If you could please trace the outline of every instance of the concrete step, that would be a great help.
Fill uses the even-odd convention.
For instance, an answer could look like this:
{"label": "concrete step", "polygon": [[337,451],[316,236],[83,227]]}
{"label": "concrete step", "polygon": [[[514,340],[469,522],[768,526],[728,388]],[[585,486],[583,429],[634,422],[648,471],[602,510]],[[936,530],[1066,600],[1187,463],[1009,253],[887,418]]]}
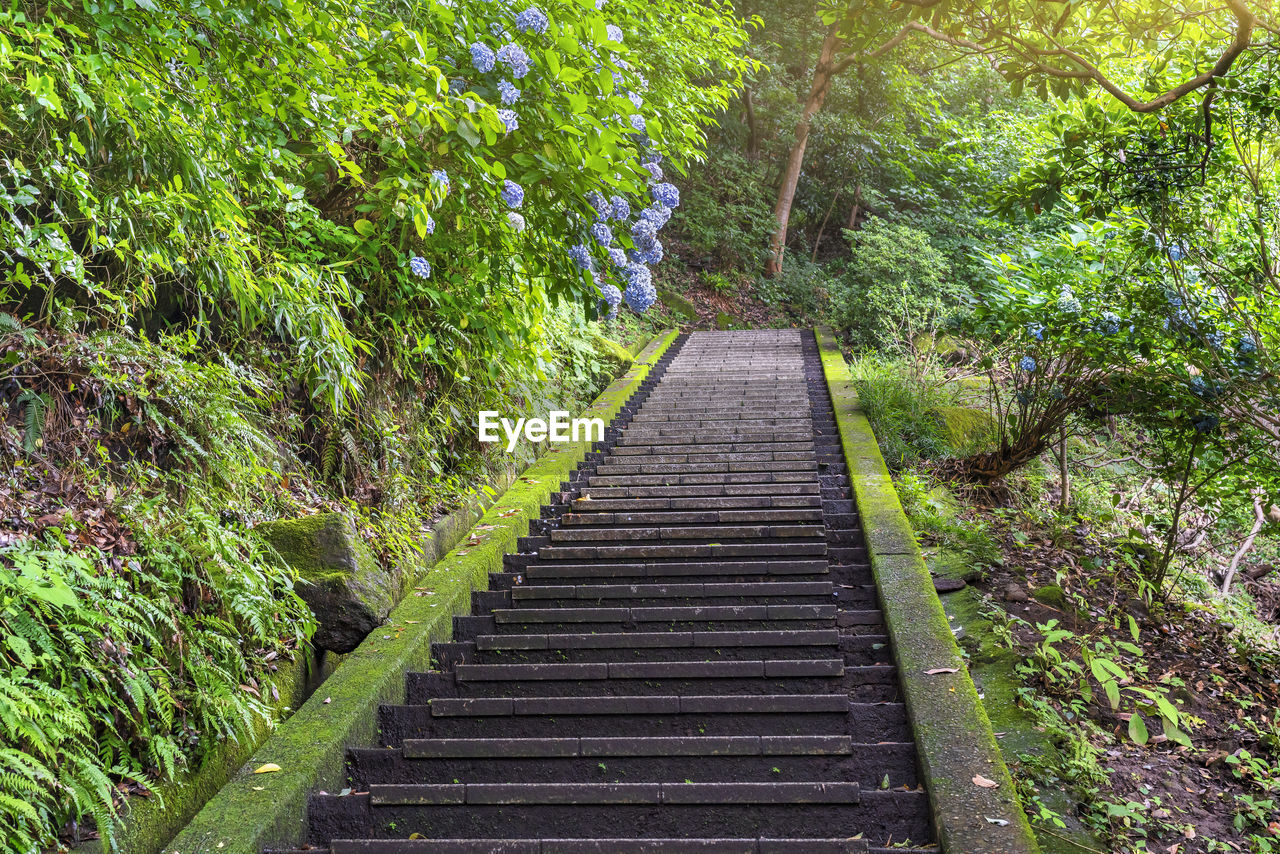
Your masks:
{"label": "concrete step", "polygon": [[[329,854],[864,854],[887,849],[870,849],[864,839],[749,839],[731,838],[709,839],[644,839],[600,838],[596,839],[544,839],[510,840],[486,839],[386,840],[334,840]],[[276,852],[276,854],[305,854],[301,852]]]}

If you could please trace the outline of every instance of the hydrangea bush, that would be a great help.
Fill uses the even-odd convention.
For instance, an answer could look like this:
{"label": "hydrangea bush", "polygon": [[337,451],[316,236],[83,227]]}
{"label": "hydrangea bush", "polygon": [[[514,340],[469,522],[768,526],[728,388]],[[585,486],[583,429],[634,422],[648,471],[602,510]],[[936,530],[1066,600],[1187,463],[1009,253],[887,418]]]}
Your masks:
{"label": "hydrangea bush", "polygon": [[1075,223],[1027,248],[1021,257],[989,257],[993,279],[962,328],[973,346],[988,353],[983,361],[997,424],[996,448],[961,461],[962,474],[980,480],[998,480],[1033,459],[1081,423],[1121,414],[1145,429],[1154,451],[1146,462],[1170,488],[1170,509],[1163,555],[1149,567],[1149,577],[1159,589],[1173,554],[1180,516],[1194,495],[1214,502],[1250,500],[1256,489],[1276,499],[1280,481],[1256,460],[1272,458],[1276,437],[1269,416],[1280,406],[1280,383],[1266,368],[1257,333],[1244,323],[1248,315],[1238,311],[1176,245],[1168,244],[1144,221],[1130,216]]}
{"label": "hydrangea bush", "polygon": [[[198,0],[50,9],[20,0],[0,13],[0,29],[17,49],[0,51],[8,142],[0,176],[0,244],[7,270],[5,299],[43,304],[38,292],[81,293],[90,312],[129,323],[158,303],[189,305],[193,317],[212,311],[243,332],[264,329],[297,345],[299,377],[324,409],[341,412],[361,393],[365,371],[387,367],[407,376],[454,364],[460,352],[486,364],[537,372],[540,355],[525,345],[549,303],[568,297],[595,308],[599,290],[569,247],[587,245],[604,280],[626,285],[626,264],[653,262],[661,253],[628,239],[633,211],[679,204],[678,190],[663,180],[662,162],[678,172],[701,153],[705,129],[752,65],[742,52],[747,36],[727,3],[664,0],[661,15],[639,0],[428,3],[381,5],[315,0],[215,9]],[[615,221],[616,242],[591,240],[588,229],[596,219]],[[638,252],[620,265],[609,247]]]}

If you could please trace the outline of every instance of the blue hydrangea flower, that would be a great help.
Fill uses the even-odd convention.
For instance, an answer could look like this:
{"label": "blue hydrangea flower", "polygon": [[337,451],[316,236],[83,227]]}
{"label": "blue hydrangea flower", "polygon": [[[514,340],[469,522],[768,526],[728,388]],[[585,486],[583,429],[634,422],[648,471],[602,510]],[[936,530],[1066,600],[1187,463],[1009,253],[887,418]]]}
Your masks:
{"label": "blue hydrangea flower", "polygon": [[664,249],[660,241],[655,238],[644,242],[628,255],[633,262],[645,264],[659,264],[664,258]]}
{"label": "blue hydrangea flower", "polygon": [[504,105],[510,105],[515,103],[521,98],[521,91],[517,88],[509,81],[504,79],[499,82],[497,87],[499,92],[500,102]]}
{"label": "blue hydrangea flower", "polygon": [[451,187],[451,182],[449,176],[445,170],[434,170],[431,176],[433,180],[443,185],[444,190],[447,195]]}
{"label": "blue hydrangea flower", "polygon": [[610,216],[613,220],[620,221],[628,219],[631,214],[631,210],[630,205],[626,199],[620,195],[614,195],[609,199],[610,207]]}
{"label": "blue hydrangea flower", "polygon": [[609,203],[600,191],[592,190],[586,193],[585,199],[591,206],[595,212],[597,219],[603,221],[608,219],[610,214],[611,208]]}
{"label": "blue hydrangea flower", "polygon": [[590,235],[602,246],[608,247],[613,241],[613,235],[611,230],[608,225],[603,222],[597,222],[590,227]]}
{"label": "blue hydrangea flower", "polygon": [[1078,314],[1082,311],[1082,307],[1079,301],[1069,288],[1064,287],[1061,292],[1056,304],[1059,311],[1069,314]]}
{"label": "blue hydrangea flower", "polygon": [[607,305],[609,310],[605,316],[607,320],[616,317],[618,307],[622,299],[622,294],[615,284],[607,283],[601,283],[597,282],[601,297],[601,301]]}
{"label": "blue hydrangea flower", "polygon": [[595,7],[598,11],[603,9],[606,4],[607,0],[595,0]]}
{"label": "blue hydrangea flower", "polygon": [[1197,375],[1191,377],[1189,384],[1192,392],[1198,396],[1204,396],[1207,389],[1204,379],[1201,376]]}
{"label": "blue hydrangea flower", "polygon": [[510,43],[501,47],[496,54],[497,61],[504,63],[510,68],[512,76],[516,79],[521,79],[527,74],[530,68],[530,61],[524,50],[518,44]]}
{"label": "blue hydrangea flower", "polygon": [[1225,341],[1225,333],[1217,330],[1206,335],[1206,341],[1212,349],[1219,351],[1223,349]]}
{"label": "blue hydrangea flower", "polygon": [[431,274],[431,265],[426,259],[420,256],[413,256],[410,260],[410,268],[412,273],[422,279],[428,279]]}
{"label": "blue hydrangea flower", "polygon": [[580,268],[586,270],[590,270],[592,266],[591,252],[586,245],[578,244],[571,247],[568,251],[568,255],[573,262]]}
{"label": "blue hydrangea flower", "polygon": [[642,216],[632,225],[631,234],[634,240],[638,243],[645,241],[655,239],[658,228],[657,225],[651,220]]}
{"label": "blue hydrangea flower", "polygon": [[1203,434],[1211,432],[1219,426],[1219,419],[1214,415],[1205,413],[1198,416],[1193,422],[1193,426],[1196,431]]}
{"label": "blue hydrangea flower", "polygon": [[629,306],[636,312],[642,312],[651,306],[656,299],[656,292],[649,269],[642,264],[630,263],[623,271],[628,283],[626,288],[623,292],[623,296]]}
{"label": "blue hydrangea flower", "polygon": [[640,109],[643,104],[643,99],[640,94],[634,91],[628,92],[627,96],[633,105],[637,110]]}
{"label": "blue hydrangea flower", "polygon": [[548,28],[549,24],[548,16],[536,7],[531,7],[521,12],[516,16],[515,25],[518,31],[522,33],[532,31],[539,35],[544,34]]}
{"label": "blue hydrangea flower", "polygon": [[1175,243],[1168,246],[1167,251],[1168,257],[1175,262],[1180,261],[1185,256],[1185,252],[1181,245]]}
{"label": "blue hydrangea flower", "polygon": [[649,174],[651,181],[656,182],[662,181],[664,177],[663,169],[656,163],[644,163],[643,166]]}
{"label": "blue hydrangea flower", "polygon": [[518,116],[514,111],[507,109],[498,109],[497,114],[504,126],[506,133],[511,133],[519,128],[519,123]]}
{"label": "blue hydrangea flower", "polygon": [[639,215],[640,219],[651,223],[654,227],[655,231],[661,229],[671,218],[671,209],[659,203],[655,204],[641,211]]}
{"label": "blue hydrangea flower", "polygon": [[492,35],[497,38],[503,38],[505,35],[505,29],[502,23],[496,21],[489,24],[489,30]]}
{"label": "blue hydrangea flower", "polygon": [[492,49],[485,45],[479,42],[471,44],[470,51],[473,66],[478,71],[482,73],[487,73],[493,69],[495,61],[495,55]]}
{"label": "blue hydrangea flower", "polygon": [[629,125],[638,133],[644,133],[647,127],[646,122],[643,116],[638,114],[632,114],[629,118]]}
{"label": "blue hydrangea flower", "polygon": [[653,149],[648,149],[642,154],[641,163],[646,165],[651,163],[654,164],[659,164],[662,160],[662,155]]}
{"label": "blue hydrangea flower", "polygon": [[526,222],[522,215],[514,211],[507,212],[507,219],[510,226],[517,232],[523,232],[526,227]]}
{"label": "blue hydrangea flower", "polygon": [[1111,336],[1119,333],[1121,324],[1119,316],[1113,312],[1106,311],[1102,313],[1098,326],[1099,331],[1104,335]]}
{"label": "blue hydrangea flower", "polygon": [[625,266],[628,262],[627,254],[623,249],[616,247],[609,247],[608,253],[611,263],[620,267]]}
{"label": "blue hydrangea flower", "polygon": [[511,208],[520,208],[524,199],[524,190],[520,185],[508,179],[504,181],[503,189],[500,194],[503,201]]}
{"label": "blue hydrangea flower", "polygon": [[435,227],[435,223],[433,219],[429,213],[426,215],[425,232],[428,234],[434,234]]}
{"label": "blue hydrangea flower", "polygon": [[621,29],[614,25],[606,25],[606,32],[608,40],[615,43],[623,43],[623,33]]}
{"label": "blue hydrangea flower", "polygon": [[1042,341],[1045,329],[1044,324],[1034,323],[1027,324],[1026,330],[1028,335],[1038,341]]}
{"label": "blue hydrangea flower", "polygon": [[1236,346],[1237,352],[1243,355],[1249,355],[1255,353],[1257,349],[1257,344],[1253,337],[1249,335],[1245,335],[1239,341]]}
{"label": "blue hydrangea flower", "polygon": [[449,81],[449,93],[453,95],[458,95],[466,91],[467,87],[467,82],[461,78],[455,78]]}
{"label": "blue hydrangea flower", "polygon": [[669,183],[660,183],[655,185],[651,188],[651,192],[655,201],[667,208],[674,208],[679,206],[680,202],[679,191],[675,186]]}
{"label": "blue hydrangea flower", "polygon": [[1021,370],[1027,373],[1032,373],[1037,369],[1037,364],[1035,360],[1029,356],[1024,356],[1019,361],[1018,366]]}

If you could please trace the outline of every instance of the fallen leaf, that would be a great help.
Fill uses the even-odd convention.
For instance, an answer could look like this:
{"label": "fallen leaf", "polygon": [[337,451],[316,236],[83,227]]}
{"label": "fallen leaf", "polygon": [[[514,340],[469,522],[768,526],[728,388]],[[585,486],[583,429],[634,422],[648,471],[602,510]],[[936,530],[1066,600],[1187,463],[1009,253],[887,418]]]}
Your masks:
{"label": "fallen leaf", "polygon": [[253,772],[256,774],[278,772],[282,770],[280,766],[274,763],[266,763],[259,767]]}
{"label": "fallen leaf", "polygon": [[932,675],[957,673],[959,668],[947,667],[942,668],[936,668],[924,671],[924,675]]}
{"label": "fallen leaf", "polygon": [[262,791],[266,788],[265,787],[259,786],[254,786],[251,790],[258,791]]}
{"label": "fallen leaf", "polygon": [[976,785],[983,788],[996,788],[1000,785],[995,781],[991,780],[981,775],[976,775],[972,778],[972,782]]}
{"label": "fallen leaf", "polygon": [[1007,820],[995,818],[985,817],[985,820],[989,823],[1002,827],[1006,826],[1010,823]]}
{"label": "fallen leaf", "polygon": [[331,697],[326,697],[324,701],[322,702],[325,704],[329,704],[332,702]]}

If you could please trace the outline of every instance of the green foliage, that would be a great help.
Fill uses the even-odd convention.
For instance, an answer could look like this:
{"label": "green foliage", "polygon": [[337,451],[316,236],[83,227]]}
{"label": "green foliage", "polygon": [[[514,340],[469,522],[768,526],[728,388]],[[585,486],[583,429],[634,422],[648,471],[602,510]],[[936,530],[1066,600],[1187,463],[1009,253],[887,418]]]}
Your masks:
{"label": "green foliage", "polygon": [[850,370],[861,407],[870,421],[883,455],[891,470],[897,470],[922,460],[937,460],[954,453],[971,449],[952,445],[953,436],[938,411],[957,404],[958,390],[927,355],[916,363],[903,358],[867,354],[852,360]]}
{"label": "green foliage", "polygon": [[755,285],[754,292],[757,297],[768,304],[782,308],[792,318],[811,323],[813,318],[821,317],[827,305],[830,280],[829,274],[823,265],[811,262],[800,255],[791,258],[778,275],[771,278],[760,278]]}
{"label": "green foliage", "polygon": [[702,168],[693,172],[682,188],[681,207],[674,213],[672,227],[677,230],[693,257],[709,260],[720,268],[756,269],[761,261],[768,236],[773,229],[772,190],[765,181],[762,165],[730,149],[717,149]]}
{"label": "green foliage", "polygon": [[[595,285],[564,254],[593,221],[585,194],[596,189],[650,203],[641,151],[664,156],[676,172],[701,151],[703,129],[748,64],[737,51],[745,36],[727,6],[682,0],[653,5],[616,0],[603,11],[576,0],[553,0],[540,6],[552,22],[545,33],[516,31],[513,8],[475,0],[459,4],[334,0],[223,7],[195,0],[159,3],[13,4],[0,13],[0,97],[9,108],[0,131],[0,234],[6,283],[0,298],[33,313],[70,301],[111,323],[188,327],[222,339],[253,331],[289,343],[291,371],[320,408],[345,414],[377,367],[408,376],[452,372],[461,357],[496,384],[504,365],[535,374],[536,356],[520,345],[537,327],[551,300],[596,301]],[[507,131],[498,113],[501,70],[482,74],[471,65],[470,43],[515,41],[529,57],[530,71],[519,78],[518,129]],[[527,187],[522,221],[509,219],[504,181]],[[430,279],[410,271],[412,255],[432,263]],[[631,116],[644,118],[645,134],[634,133]],[[613,42],[605,25],[617,25],[623,42]]]}
{"label": "green foliage", "polygon": [[932,333],[952,313],[965,295],[965,290],[952,284],[945,258],[931,245],[928,235],[908,225],[875,219],[859,232],[847,232],[854,256],[833,279],[830,286],[832,320],[840,332],[851,341],[855,349],[877,349],[890,352],[900,350],[918,335]]}

